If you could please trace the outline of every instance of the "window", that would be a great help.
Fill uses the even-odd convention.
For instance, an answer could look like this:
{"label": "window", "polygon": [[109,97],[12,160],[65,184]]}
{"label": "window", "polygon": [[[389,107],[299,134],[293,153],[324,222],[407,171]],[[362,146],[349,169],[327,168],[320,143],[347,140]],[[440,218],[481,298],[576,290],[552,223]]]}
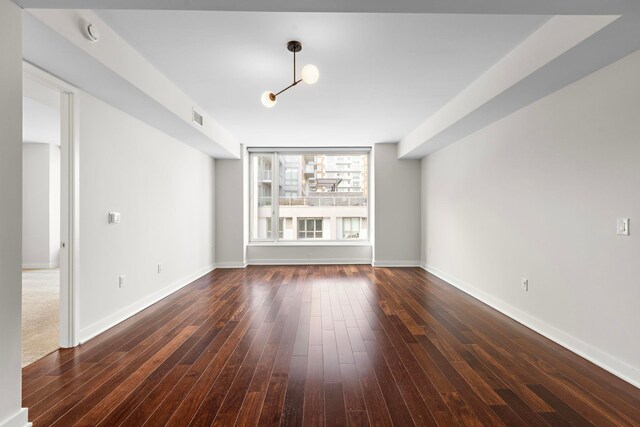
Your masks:
{"label": "window", "polygon": [[345,152],[338,154],[315,152],[296,153],[292,152],[251,152],[249,157],[250,173],[250,241],[290,241],[303,240],[310,241],[368,240],[368,234],[368,152]]}
{"label": "window", "polygon": [[271,224],[273,217],[273,184],[272,180],[273,174],[273,154],[256,154],[251,156],[250,161],[251,189],[252,201],[250,205],[252,222],[250,227],[251,235],[251,240],[255,241],[264,240],[271,240],[273,237]]}
{"label": "window", "polygon": [[298,239],[317,239],[322,238],[323,234],[322,228],[323,218],[298,218]]}
{"label": "window", "polygon": [[289,187],[290,186],[297,186],[298,184],[298,170],[293,168],[286,168],[285,171],[285,178],[284,185]]}
{"label": "window", "polygon": [[342,238],[345,239],[358,239],[360,234],[360,218],[343,218],[343,226],[342,231],[343,229]]}

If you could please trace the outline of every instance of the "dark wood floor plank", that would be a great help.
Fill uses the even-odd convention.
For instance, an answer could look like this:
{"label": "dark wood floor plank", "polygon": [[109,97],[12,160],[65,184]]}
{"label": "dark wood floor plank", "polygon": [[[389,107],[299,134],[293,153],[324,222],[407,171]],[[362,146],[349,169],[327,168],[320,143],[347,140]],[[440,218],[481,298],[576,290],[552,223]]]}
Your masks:
{"label": "dark wood floor plank", "polygon": [[247,393],[238,412],[236,424],[244,426],[257,426],[263,403],[265,399],[273,366],[279,345],[279,343],[268,342],[266,345],[248,389]]}
{"label": "dark wood floor plank", "polygon": [[245,269],[223,269],[214,271],[74,349],[62,349],[23,369],[23,401],[35,426],[95,426],[236,425],[243,426],[286,425],[322,426],[461,425],[557,426],[572,425],[640,425],[640,390],[418,268],[373,268],[365,265],[325,266],[252,266]]}
{"label": "dark wood floor plank", "polygon": [[521,419],[526,420],[528,425],[532,427],[543,427],[547,425],[543,417],[537,412],[532,409],[523,401],[510,389],[497,389],[496,392],[503,400],[506,404],[510,406],[513,411],[518,414]]}
{"label": "dark wood floor plank", "polygon": [[304,394],[303,423],[304,426],[318,427],[325,425],[324,410],[324,379],[322,345],[309,345],[308,356],[306,371],[306,378]]}
{"label": "dark wood floor plank", "polygon": [[347,411],[366,411],[366,407],[355,363],[353,364],[340,364],[342,390],[344,397],[344,403]]}
{"label": "dark wood floor plank", "polygon": [[393,425],[388,407],[383,396],[379,383],[367,354],[359,352],[354,354],[358,374],[369,418],[372,425],[389,426]]}
{"label": "dark wood floor plank", "polygon": [[281,420],[281,424],[287,426],[303,426],[304,394],[306,378],[307,356],[293,356],[291,362],[288,374],[288,381],[283,406]]}
{"label": "dark wood floor plank", "polygon": [[[347,426],[347,416],[344,403],[343,392],[341,383],[333,383],[325,382],[324,387],[325,415],[326,426],[345,427]],[[288,426],[292,424],[284,424]]]}

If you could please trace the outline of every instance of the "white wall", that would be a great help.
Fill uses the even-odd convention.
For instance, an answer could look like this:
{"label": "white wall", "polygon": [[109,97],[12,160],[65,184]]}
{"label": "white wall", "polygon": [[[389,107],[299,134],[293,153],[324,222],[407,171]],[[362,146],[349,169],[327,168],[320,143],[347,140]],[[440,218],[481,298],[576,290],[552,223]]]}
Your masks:
{"label": "white wall", "polygon": [[50,188],[49,181],[50,151],[48,144],[27,143],[23,145],[23,169],[22,173],[23,193],[22,254],[23,268],[48,268],[50,256],[49,234],[49,192]]}
{"label": "white wall", "polygon": [[21,268],[22,150],[22,66],[21,39],[21,10],[9,0],[0,0],[0,170],[0,251],[0,419],[0,426],[5,427],[23,426],[27,424],[27,411],[21,409]]}
{"label": "white wall", "polygon": [[[640,322],[640,262],[640,230],[633,221],[640,221],[640,99],[640,55],[639,51],[425,158],[422,162],[425,191],[426,263],[433,272],[537,330],[640,386],[640,340],[636,329]],[[616,236],[616,219],[620,217],[632,217],[631,237]],[[519,280],[524,277],[529,279],[529,293],[521,290]]]}
{"label": "white wall", "polygon": [[23,151],[22,192],[23,196],[22,211],[23,222],[22,229],[22,268],[53,268],[59,266],[60,226],[60,148],[55,145],[40,143],[23,143]]}
{"label": "white wall", "polygon": [[249,246],[247,249],[247,259],[249,264],[346,264],[370,264],[372,257],[372,249],[371,245],[354,245],[342,246],[338,244],[334,245],[306,245],[282,244],[277,246]]}
{"label": "white wall", "polygon": [[245,198],[243,179],[243,160],[224,160],[218,159],[216,163],[216,184],[215,188],[216,198],[216,267],[245,267],[245,237],[244,228],[245,216],[244,212]]}
{"label": "white wall", "polygon": [[[88,94],[79,94],[80,168],[80,327],[82,341],[109,327],[212,269],[214,262],[215,223],[214,200],[215,163],[213,159]],[[121,224],[108,224],[107,217],[109,211],[121,212]],[[126,286],[119,289],[118,280],[120,275],[126,275]],[[163,265],[163,272],[158,274],[158,262]]]}
{"label": "white wall", "polygon": [[61,231],[60,227],[61,215],[61,156],[60,146],[54,145],[49,145],[50,154],[49,171],[49,260],[49,264],[55,267],[60,266],[60,255]]}
{"label": "white wall", "polygon": [[373,151],[374,167],[375,216],[374,214],[375,240],[374,266],[418,266],[420,262],[421,228],[420,217],[421,196],[420,173],[420,160],[401,160],[397,158],[398,144],[376,144]]}

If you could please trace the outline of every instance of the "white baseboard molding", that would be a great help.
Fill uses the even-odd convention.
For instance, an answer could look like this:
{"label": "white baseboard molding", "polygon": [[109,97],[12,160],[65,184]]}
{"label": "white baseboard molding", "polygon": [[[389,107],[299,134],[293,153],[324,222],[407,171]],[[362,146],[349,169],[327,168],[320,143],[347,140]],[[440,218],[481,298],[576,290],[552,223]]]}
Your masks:
{"label": "white baseboard molding", "polygon": [[347,258],[325,259],[307,259],[301,258],[299,259],[253,259],[248,261],[248,265],[336,265],[359,264],[371,265],[371,259]]}
{"label": "white baseboard molding", "polygon": [[22,267],[23,270],[27,270],[46,269],[52,269],[57,268],[60,266],[58,264],[54,263],[30,263],[28,264],[23,264]]}
{"label": "white baseboard molding", "polygon": [[6,419],[0,421],[0,427],[25,427],[29,426],[29,427],[33,424],[28,421],[28,408],[21,408],[17,413]]}
{"label": "white baseboard molding", "polygon": [[248,263],[240,262],[217,262],[216,264],[216,268],[221,268],[225,269],[230,268],[246,268],[247,264]]}
{"label": "white baseboard molding", "polygon": [[640,388],[640,368],[631,365],[547,323],[542,320],[523,311],[485,292],[452,277],[432,266],[423,263],[423,268],[427,271],[478,300],[484,303],[514,320],[584,358],[634,386]]}
{"label": "white baseboard molding", "polygon": [[393,260],[395,261],[375,261],[371,264],[375,267],[420,267],[421,265],[420,261],[397,261]]}
{"label": "white baseboard molding", "polygon": [[212,271],[217,267],[210,265],[160,290],[153,293],[130,305],[80,330],[80,342],[83,343],[116,325],[157,302],[206,274]]}

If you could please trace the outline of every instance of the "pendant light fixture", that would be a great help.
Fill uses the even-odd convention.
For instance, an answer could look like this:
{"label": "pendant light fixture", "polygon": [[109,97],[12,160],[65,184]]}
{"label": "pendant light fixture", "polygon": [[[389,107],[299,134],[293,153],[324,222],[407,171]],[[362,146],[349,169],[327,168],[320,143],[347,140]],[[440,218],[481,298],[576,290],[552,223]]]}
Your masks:
{"label": "pendant light fixture", "polygon": [[287,44],[287,49],[293,53],[293,83],[280,91],[276,93],[269,91],[264,92],[261,97],[261,102],[265,107],[270,108],[276,105],[278,95],[295,86],[302,81],[303,82],[310,85],[315,84],[319,78],[319,70],[315,65],[309,64],[304,66],[301,72],[301,78],[297,80],[296,77],[296,53],[302,51],[302,44],[298,41],[289,41]]}

